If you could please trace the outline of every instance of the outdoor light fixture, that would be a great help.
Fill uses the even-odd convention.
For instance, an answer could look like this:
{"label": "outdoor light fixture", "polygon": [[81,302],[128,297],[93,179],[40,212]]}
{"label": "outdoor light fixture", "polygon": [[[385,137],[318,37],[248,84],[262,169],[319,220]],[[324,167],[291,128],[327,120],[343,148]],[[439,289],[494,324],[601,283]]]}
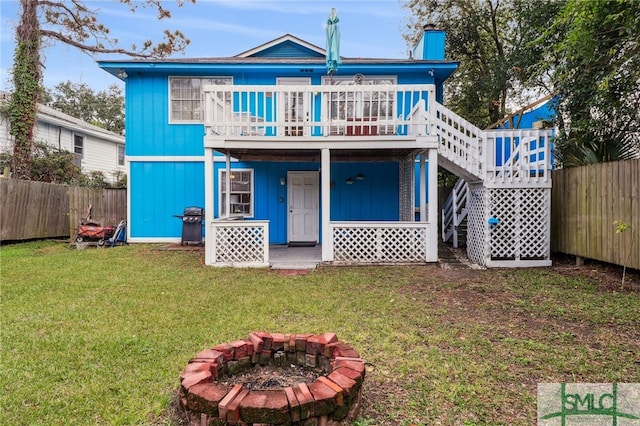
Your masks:
{"label": "outdoor light fixture", "polygon": [[287,185],[286,184],[286,180],[285,177],[280,177],[279,182],[280,180],[280,185],[283,186]]}
{"label": "outdoor light fixture", "polygon": [[128,75],[125,70],[121,68],[118,74],[118,77],[122,79],[126,79],[128,76]]}
{"label": "outdoor light fixture", "polygon": [[428,72],[429,76],[433,77],[434,75],[434,70],[432,69],[431,68]]}
{"label": "outdoor light fixture", "polygon": [[363,181],[365,178],[365,176],[361,173],[358,174],[354,177],[359,181]]}
{"label": "outdoor light fixture", "polygon": [[349,177],[349,179],[348,177],[345,181],[345,182],[347,185],[351,185],[355,182],[354,181],[353,179]]}

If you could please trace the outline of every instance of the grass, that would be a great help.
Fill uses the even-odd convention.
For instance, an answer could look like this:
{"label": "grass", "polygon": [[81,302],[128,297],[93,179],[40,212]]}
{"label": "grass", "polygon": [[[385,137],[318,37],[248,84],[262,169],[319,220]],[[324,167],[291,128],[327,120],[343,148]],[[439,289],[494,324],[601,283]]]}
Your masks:
{"label": "grass", "polygon": [[637,292],[616,293],[603,291],[595,279],[566,275],[552,268],[511,270],[444,270],[435,266],[393,267],[322,268],[306,276],[285,276],[265,270],[224,269],[204,267],[199,253],[160,251],[149,245],[75,251],[59,243],[39,242],[4,246],[0,250],[2,272],[0,387],[0,424],[58,425],[115,424],[178,424],[174,408],[179,374],[193,354],[212,345],[244,337],[252,330],[294,333],[335,331],[341,340],[352,344],[369,363],[359,425],[473,424],[534,424],[536,413],[536,385],[540,382],[640,382],[640,298]]}

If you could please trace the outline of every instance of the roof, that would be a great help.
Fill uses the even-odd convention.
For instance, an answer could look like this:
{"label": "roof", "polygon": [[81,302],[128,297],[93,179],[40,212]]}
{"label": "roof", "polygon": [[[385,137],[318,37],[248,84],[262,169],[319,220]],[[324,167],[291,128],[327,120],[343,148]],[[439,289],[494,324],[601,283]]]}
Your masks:
{"label": "roof", "polygon": [[[260,65],[267,67],[308,67],[305,72],[320,71],[326,67],[325,50],[290,34],[287,34],[231,57],[142,59],[112,60],[104,60],[98,61],[99,66],[118,78],[122,79],[123,70],[128,74],[135,71],[142,72],[154,72],[181,73],[188,71],[195,74],[211,72],[213,67],[222,72],[228,72],[239,71],[249,65],[258,70]],[[444,81],[457,67],[458,62],[454,61],[432,60],[418,60],[410,58],[399,59],[381,58],[343,58],[339,72],[348,73],[361,72],[361,68],[365,67],[367,72],[389,72],[388,67],[393,66],[399,71],[406,67],[403,71],[414,72],[435,71],[437,80]]]}
{"label": "roof", "polygon": [[307,54],[311,53],[314,56],[320,56],[324,57],[326,54],[326,50],[305,41],[290,34],[286,34],[282,36],[239,54],[234,57],[242,58],[262,56],[266,53],[272,52],[279,47],[290,44],[296,45],[306,50],[298,49],[303,52],[307,50]]}

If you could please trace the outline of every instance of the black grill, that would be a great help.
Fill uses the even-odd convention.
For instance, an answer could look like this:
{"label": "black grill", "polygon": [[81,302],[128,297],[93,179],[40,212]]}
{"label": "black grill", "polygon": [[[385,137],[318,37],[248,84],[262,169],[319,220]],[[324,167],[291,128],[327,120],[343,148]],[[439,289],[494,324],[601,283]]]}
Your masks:
{"label": "black grill", "polygon": [[200,245],[203,243],[202,226],[204,218],[204,208],[198,207],[186,207],[183,212],[183,215],[176,215],[175,217],[181,218],[182,222],[182,232],[181,245],[188,245],[195,244]]}

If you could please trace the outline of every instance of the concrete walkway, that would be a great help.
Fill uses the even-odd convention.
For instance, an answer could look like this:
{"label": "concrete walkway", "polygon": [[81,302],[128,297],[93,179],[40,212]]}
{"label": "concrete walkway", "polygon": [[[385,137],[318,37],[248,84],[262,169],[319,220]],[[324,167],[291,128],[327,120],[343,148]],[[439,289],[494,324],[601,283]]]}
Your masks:
{"label": "concrete walkway", "polygon": [[313,247],[289,247],[286,245],[270,245],[269,250],[269,258],[272,269],[301,270],[306,270],[315,269],[322,261],[321,247],[319,244]]}

